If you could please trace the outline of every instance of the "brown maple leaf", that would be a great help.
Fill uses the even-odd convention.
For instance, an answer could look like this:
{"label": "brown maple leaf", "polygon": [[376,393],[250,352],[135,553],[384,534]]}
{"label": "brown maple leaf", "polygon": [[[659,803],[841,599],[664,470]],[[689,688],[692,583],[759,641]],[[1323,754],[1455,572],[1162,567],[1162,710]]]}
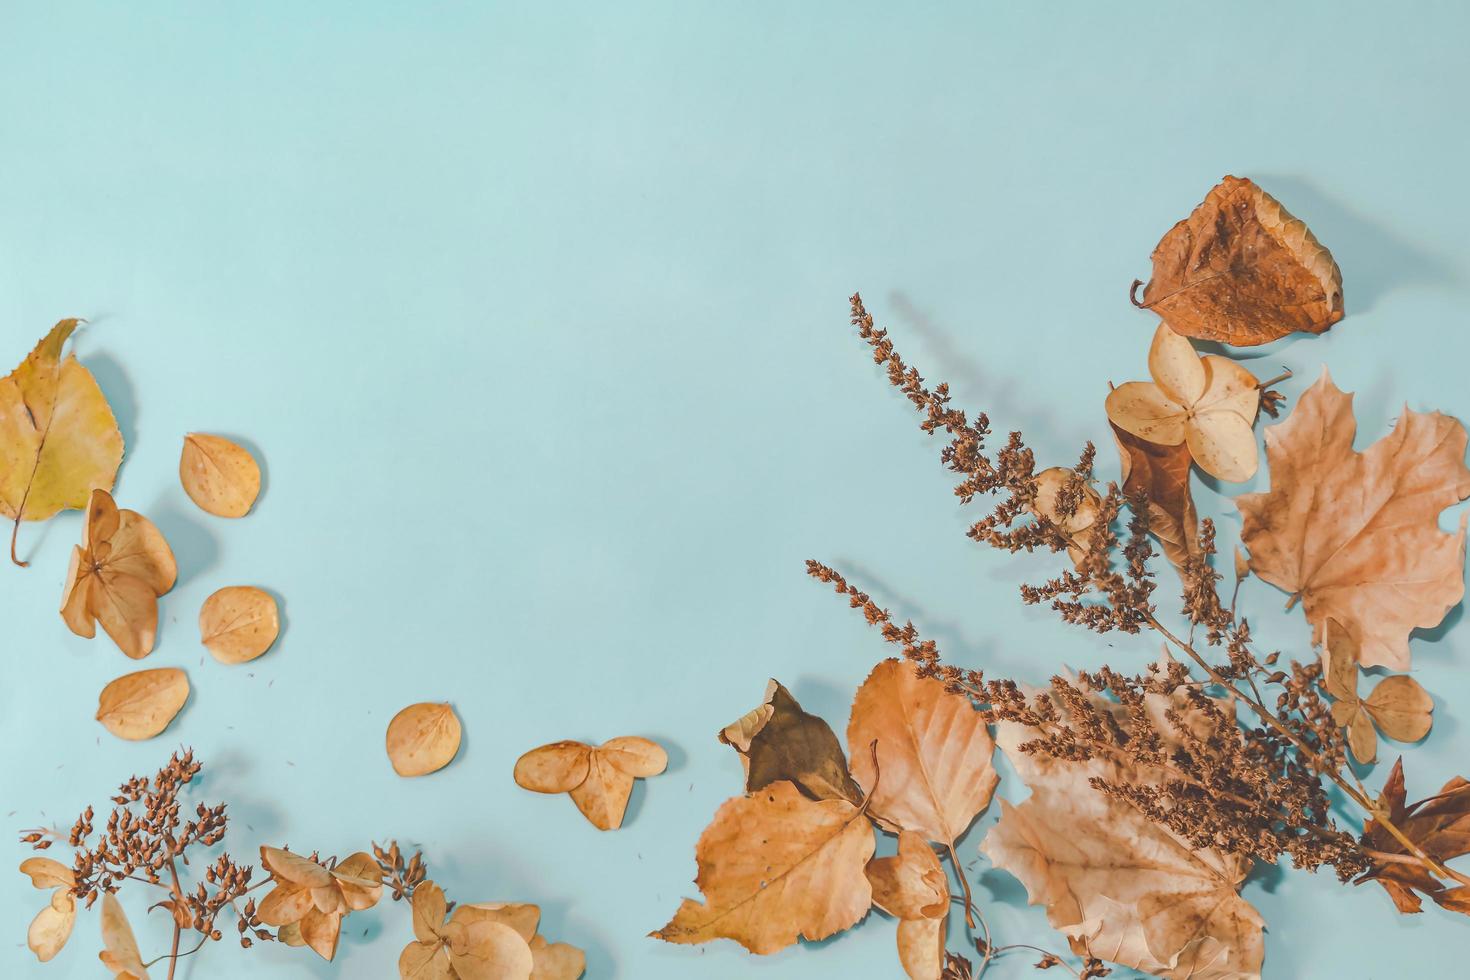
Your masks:
{"label": "brown maple leaf", "polygon": [[1323,333],[1344,316],[1341,274],[1329,251],[1272,197],[1248,179],[1226,176],[1189,215],[1166,233],[1152,254],[1153,273],[1139,305],[1157,313],[1177,332],[1189,337],[1246,346],[1264,344],[1293,332]]}
{"label": "brown maple leaf", "polygon": [[[1378,802],[1394,825],[1427,854],[1441,862],[1470,853],[1470,781],[1458,776],[1446,783],[1436,795],[1406,806],[1405,778],[1401,758],[1395,763]],[[1461,883],[1449,888],[1418,862],[1402,863],[1381,860],[1373,869],[1358,879],[1358,883],[1374,880],[1384,887],[1401,913],[1414,913],[1422,910],[1421,893],[1448,910],[1470,914],[1470,885]],[[1408,855],[1408,850],[1378,822],[1370,818],[1365,824],[1365,842],[1373,849],[1387,855]]]}
{"label": "brown maple leaf", "polygon": [[1328,618],[1336,619],[1359,640],[1361,665],[1406,670],[1410,664],[1408,637],[1413,628],[1434,628],[1463,597],[1465,521],[1455,535],[1442,532],[1436,523],[1441,510],[1470,495],[1470,471],[1464,463],[1468,435],[1457,419],[1438,413],[1421,414],[1406,409],[1392,431],[1361,454],[1352,450],[1356,427],[1351,406],[1352,396],[1339,390],[1325,371],[1286,420],[1265,430],[1272,489],[1236,498],[1244,519],[1241,539],[1250,552],[1249,567],[1261,578],[1299,598],[1318,644],[1323,642]]}

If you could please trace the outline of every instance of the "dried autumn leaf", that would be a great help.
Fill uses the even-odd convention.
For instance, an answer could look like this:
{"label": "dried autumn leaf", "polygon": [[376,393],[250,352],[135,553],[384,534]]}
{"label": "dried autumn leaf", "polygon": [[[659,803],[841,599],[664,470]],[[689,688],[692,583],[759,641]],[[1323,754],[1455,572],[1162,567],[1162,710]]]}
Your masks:
{"label": "dried autumn leaf", "polygon": [[533,968],[531,980],[578,980],[585,972],[587,959],[583,950],[563,942],[550,943],[543,937],[538,935],[533,937],[530,943],[533,959]]}
{"label": "dried autumn leaf", "polygon": [[[1263,957],[1262,918],[1238,893],[1251,863],[1245,858],[1214,850],[1198,850],[1160,824],[1151,821],[1127,803],[1094,789],[1088,780],[1097,777],[1115,783],[1147,784],[1153,778],[1145,771],[1126,770],[1109,760],[1063,761],[1020,750],[1020,745],[1036,737],[1035,730],[1004,721],[997,726],[997,742],[1032,793],[1020,806],[1002,800],[1002,816],[980,846],[996,866],[1012,873],[1025,885],[1031,904],[1045,904],[1049,922],[1071,940],[1073,948],[1169,980],[1258,980]],[[1169,702],[1161,695],[1149,695],[1149,709],[1161,715]]]}
{"label": "dried autumn leaf", "polygon": [[614,830],[621,826],[635,779],[650,777],[663,772],[667,765],[667,753],[656,743],[634,735],[612,739],[595,748],[579,742],[567,740],[541,746],[522,755],[515,765],[514,776],[517,784],[530,791],[548,794],[569,793],[582,814],[600,830]]}
{"label": "dried autumn leaf", "polygon": [[1370,763],[1376,760],[1377,730],[1394,740],[1412,742],[1427,736],[1432,724],[1433,698],[1413,678],[1403,675],[1387,677],[1378,684],[1366,700],[1358,696],[1358,646],[1351,634],[1333,619],[1328,621],[1325,653],[1326,689],[1334,700],[1332,711],[1334,722],[1347,730],[1349,750],[1359,763]]}
{"label": "dried autumn leaf", "polygon": [[269,593],[255,587],[236,586],[219,589],[205,601],[199,616],[201,642],[221,663],[234,664],[247,662],[261,656],[272,646],[279,634],[279,617],[277,603]]}
{"label": "dried autumn leaf", "polygon": [[945,917],[900,920],[898,924],[896,938],[900,963],[910,980],[941,980],[944,974],[947,922]]}
{"label": "dried autumn leaf", "polygon": [[877,665],[856,693],[847,734],[854,780],[869,793],[868,808],[876,821],[889,830],[913,830],[936,842],[951,846],[989,802],[999,778],[992,765],[993,742],[983,718],[965,696],[947,691],[942,681],[921,676],[908,661],[888,660]]}
{"label": "dried autumn leaf", "polygon": [[746,772],[746,791],[753,792],[781,779],[789,781],[814,799],[845,799],[855,804],[861,804],[862,793],[849,774],[847,762],[838,739],[824,720],[806,712],[784,686],[772,678],[768,684],[762,704],[723,729],[718,736],[720,741],[733,747],[740,756]]}
{"label": "dried autumn leaf", "polygon": [[17,564],[24,565],[15,553],[19,522],[46,520],[63,509],[84,508],[93,489],[111,490],[123,455],[123,440],[110,407],[92,375],[70,354],[63,361],[61,351],[80,320],[62,319],[12,373],[0,381],[0,515],[12,520],[11,558]]}
{"label": "dried autumn leaf", "polygon": [[75,897],[66,889],[58,888],[53,893],[49,902],[33,919],[27,932],[27,944],[40,962],[47,962],[56,956],[64,946],[70,936],[75,920]]}
{"label": "dried autumn leaf", "polygon": [[[406,946],[399,959],[400,978],[409,980],[532,980],[534,961],[529,942],[540,912],[533,906],[488,906],[460,905],[446,918],[447,904],[439,887],[433,881],[425,881],[415,888],[412,904],[415,940]],[[516,927],[525,923],[524,909],[531,909],[529,932]]]}
{"label": "dried autumn leaf", "polygon": [[101,928],[105,949],[99,953],[99,958],[118,980],[150,980],[148,972],[142,962],[136,939],[123,909],[113,894],[104,892],[102,903]]}
{"label": "dried autumn leaf", "polygon": [[[1402,758],[1395,763],[1378,802],[1389,818],[1420,849],[1442,862],[1470,853],[1470,781],[1458,776],[1446,783],[1436,795],[1407,806]],[[1422,910],[1421,893],[1448,910],[1470,914],[1470,885],[1447,887],[1418,863],[1382,862],[1359,878],[1359,883],[1373,879],[1383,886],[1401,913],[1416,913]],[[1408,851],[1401,842],[1371,817],[1365,823],[1366,842],[1370,849],[1390,855],[1406,855]]]}
{"label": "dried autumn leaf", "polygon": [[377,903],[382,891],[382,870],[374,859],[365,852],[357,852],[331,867],[283,849],[262,846],[261,861],[275,885],[257,907],[258,918],[267,925],[281,927],[281,939],[290,943],[298,939],[328,961],[334,958],[343,918],[351,912],[369,908]]}
{"label": "dried autumn leaf", "polygon": [[1053,467],[1036,474],[1036,496],[1028,509],[1035,515],[1046,518],[1074,540],[1076,544],[1068,547],[1068,554],[1074,562],[1080,562],[1088,547],[1100,508],[1100,496],[1089,486],[1082,484],[1076,491],[1077,501],[1070,514],[1063,516],[1061,506],[1062,494],[1075,479],[1075,471],[1066,467]]}
{"label": "dried autumn leaf", "polygon": [[1164,446],[1148,442],[1111,423],[1111,428],[1119,451],[1124,493],[1132,497],[1144,496],[1147,500],[1150,534],[1157,539],[1166,558],[1177,568],[1182,569],[1186,560],[1198,552],[1198,518],[1190,481],[1192,459],[1187,444]]}
{"label": "dried autumn leaf", "polygon": [[187,700],[190,688],[185,672],[176,668],[159,668],[127,674],[109,683],[100,694],[96,718],[114,735],[127,740],[142,740],[154,737],[166,728]]}
{"label": "dried autumn leaf", "polygon": [[1301,599],[1316,642],[1322,643],[1328,618],[1334,618],[1359,640],[1361,665],[1406,670],[1410,666],[1409,633],[1415,628],[1435,627],[1463,596],[1465,522],[1455,535],[1438,530],[1439,512],[1470,495],[1470,471],[1464,464],[1467,436],[1460,422],[1439,413],[1422,414],[1406,409],[1392,431],[1360,454],[1352,450],[1356,427],[1351,408],[1352,396],[1337,389],[1325,371],[1286,420],[1265,430],[1272,489],[1236,498],[1243,520],[1242,539],[1250,553],[1249,566],[1261,578]]}
{"label": "dried autumn leaf", "polygon": [[223,437],[201,433],[186,434],[180,461],[180,479],[186,492],[196,505],[212,515],[229,518],[243,517],[250,511],[260,491],[261,475],[258,464],[245,448]]}
{"label": "dried autumn leaf", "polygon": [[390,722],[386,734],[386,750],[395,771],[399,776],[410,777],[421,776],[439,770],[453,760],[460,746],[463,731],[460,722],[449,703],[426,702],[411,705],[398,712]]}
{"label": "dried autumn leaf", "polygon": [[842,799],[814,801],[783,780],[749,796],[733,798],[722,805],[696,845],[697,885],[706,901],[685,899],[669,924],[651,935],[672,943],[693,944],[720,938],[733,939],[757,955],[775,952],[801,939],[820,940],[850,927],[862,918],[872,902],[864,867],[874,851],[874,831],[864,811]]}
{"label": "dried autumn leaf", "polygon": [[1161,240],[1152,255],[1153,273],[1141,305],[1156,312],[1177,332],[1188,337],[1245,346],[1264,344],[1293,332],[1323,333],[1343,317],[1342,276],[1330,253],[1301,222],[1249,179],[1226,176],[1185,220],[1178,222]]}
{"label": "dried autumn leaf", "polygon": [[178,572],[173,554],[162,534],[148,519],[133,511],[118,508],[107,490],[94,490],[88,503],[81,545],[74,547],[60,611],[62,617],[74,634],[93,639],[97,621],[126,655],[137,660],[150,653],[155,643],[158,617],[158,597],[172,589]]}
{"label": "dried autumn leaf", "polygon": [[1258,463],[1253,425],[1261,402],[1256,377],[1237,363],[1216,355],[1199,356],[1188,340],[1161,324],[1155,332],[1148,359],[1153,382],[1128,382],[1108,392],[1105,408],[1111,423],[1138,438],[1162,446],[1186,445],[1193,460],[1208,474],[1233,482],[1247,481],[1256,471]]}
{"label": "dried autumn leaf", "polygon": [[911,980],[939,980],[943,967],[949,899],[948,880],[936,855],[926,840],[918,834],[905,830],[899,835],[898,853],[892,857],[874,858],[867,863],[866,874],[872,890],[873,904],[899,919],[897,942],[900,961]]}

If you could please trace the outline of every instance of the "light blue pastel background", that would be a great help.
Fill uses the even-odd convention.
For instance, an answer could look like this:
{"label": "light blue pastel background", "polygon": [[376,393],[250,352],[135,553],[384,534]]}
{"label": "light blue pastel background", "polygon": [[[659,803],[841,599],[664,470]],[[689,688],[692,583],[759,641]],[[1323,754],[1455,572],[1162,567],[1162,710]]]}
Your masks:
{"label": "light blue pastel background", "polygon": [[[693,844],[713,809],[739,786],[738,760],[712,737],[778,676],[841,731],[852,690],[886,649],[852,612],[802,575],[807,556],[837,562],[961,662],[1038,681],[1060,665],[1140,664],[1157,651],[1145,640],[1101,643],[1019,603],[1014,584],[1053,565],[979,550],[908,407],[885,387],[846,323],[846,296],[861,288],[913,362],[1060,462],[1105,430],[1105,383],[1139,377],[1153,323],[1124,299],[1159,235],[1227,171],[1254,177],[1308,221],[1341,261],[1350,316],[1327,336],[1251,352],[1261,373],[1294,367],[1293,399],[1326,361],[1357,402],[1365,442],[1384,433],[1402,403],[1470,416],[1464,360],[1470,303],[1470,130],[1465,125],[1467,7],[1452,3],[630,3],[5,3],[0,9],[0,359],[7,370],[59,316],[90,318],[75,345],[116,406],[129,451],[116,493],[166,531],[182,567],[150,665],[187,668],[195,694],[167,735],[147,745],[117,742],[91,720],[98,689],[133,666],[107,641],[71,637],[55,613],[77,515],[23,530],[31,570],[0,569],[0,811],[6,831],[70,817],[184,742],[210,764],[202,798],[230,801],[237,853],[264,841],[342,852],[391,836],[419,844],[453,897],[541,902],[548,934],[586,946],[591,978],[896,977],[892,923],[878,918],[833,941],[756,961],[728,943],[681,949],[645,939],[692,890]],[[1267,978],[1463,976],[1470,919],[1396,916],[1382,893],[1290,871],[1253,878],[1246,893],[1269,920]],[[636,790],[625,830],[599,835],[564,800],[522,793],[509,779],[516,755],[541,741],[652,735],[670,747],[671,771]],[[1470,759],[1470,628],[1454,613],[1447,628],[1414,640],[1416,674],[1438,697],[1436,732],[1409,755],[1411,793],[1427,794]],[[385,977],[410,931],[401,907],[353,916],[336,969],[298,950],[209,948],[184,976]],[[193,508],[175,477],[181,437],[189,429],[235,434],[261,454],[268,488],[248,520],[223,522]],[[200,649],[193,619],[209,592],[246,582],[282,596],[287,627],[277,648],[250,666],[221,667]],[[468,739],[449,770],[414,782],[395,778],[381,750],[387,718],[411,700],[449,698],[463,717]],[[43,969],[24,950],[24,926],[42,898],[15,874],[0,889],[0,976],[97,977],[95,918]],[[997,935],[1047,946],[1057,941],[1015,882],[978,858],[978,830],[962,844]],[[1245,588],[1264,640],[1303,654],[1306,629],[1267,585]],[[166,934],[135,893],[127,904],[152,950]],[[1229,500],[1201,483],[1201,505],[1238,529]],[[1029,958],[1009,958],[992,976],[1031,977]]]}

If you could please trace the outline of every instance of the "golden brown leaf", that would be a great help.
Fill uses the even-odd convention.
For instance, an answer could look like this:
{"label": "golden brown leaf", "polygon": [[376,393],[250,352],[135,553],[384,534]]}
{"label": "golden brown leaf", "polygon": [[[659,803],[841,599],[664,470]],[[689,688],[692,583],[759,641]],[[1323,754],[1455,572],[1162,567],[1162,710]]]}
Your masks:
{"label": "golden brown leaf", "polygon": [[80,321],[68,319],[58,322],[21,365],[0,382],[0,515],[13,521],[11,548],[12,560],[21,565],[15,550],[19,522],[45,520],[62,510],[84,508],[93,489],[111,490],[123,455],[123,441],[111,409],[92,375],[71,354],[62,360],[61,349]]}
{"label": "golden brown leaf", "polygon": [[141,514],[117,507],[108,491],[94,490],[88,503],[81,545],[74,548],[61,607],[62,618],[76,635],[93,638],[98,620],[123,653],[136,660],[151,652],[157,635],[158,597],[169,591],[178,577],[174,555],[158,529]]}
{"label": "golden brown leaf", "polygon": [[1120,456],[1124,492],[1131,497],[1145,496],[1148,502],[1149,532],[1157,539],[1166,558],[1179,570],[1186,560],[1198,551],[1198,518],[1190,481],[1192,460],[1187,445],[1163,446],[1141,439],[1115,425],[1111,426]]}
{"label": "golden brown leaf", "polygon": [[811,801],[790,782],[777,782],[750,796],[733,798],[722,805],[696,845],[697,884],[706,901],[685,900],[670,922],[653,936],[674,943],[702,943],[718,938],[731,938],[758,955],[776,952],[802,938],[818,941],[858,923],[871,905],[871,891],[864,868],[874,849],[874,832],[865,812],[844,800]]}
{"label": "golden brown leaf", "polygon": [[814,799],[845,799],[855,804],[861,804],[862,794],[850,775],[839,740],[824,720],[806,712],[784,686],[772,678],[768,683],[763,703],[723,729],[718,736],[720,741],[733,747],[740,756],[746,772],[746,790],[751,793],[779,780],[789,781]]}
{"label": "golden brown leaf", "polygon": [[993,742],[983,719],[966,697],[947,691],[942,681],[919,676],[916,668],[906,661],[888,660],[878,664],[856,693],[847,734],[854,779],[869,795],[869,811],[885,829],[915,831],[936,842],[951,846],[988,803],[999,779],[992,765]]}
{"label": "golden brown leaf", "polygon": [[1422,414],[1406,409],[1392,431],[1360,454],[1352,450],[1356,427],[1351,408],[1352,396],[1337,389],[1325,371],[1286,420],[1265,430],[1272,489],[1236,499],[1243,516],[1242,540],[1250,552],[1250,568],[1263,579],[1301,599],[1317,644],[1322,642],[1328,618],[1334,618],[1359,640],[1361,665],[1407,670],[1410,662],[1408,639],[1412,629],[1435,627],[1463,596],[1465,524],[1453,535],[1438,530],[1439,512],[1470,495],[1470,469],[1465,468],[1466,430],[1457,420],[1439,413]]}
{"label": "golden brown leaf", "polygon": [[390,722],[386,735],[386,751],[397,775],[408,777],[421,776],[438,770],[449,764],[458,752],[463,734],[460,722],[449,703],[426,702],[411,705],[398,712]]}
{"label": "golden brown leaf", "polygon": [[1343,317],[1342,277],[1331,255],[1302,223],[1250,180],[1227,175],[1186,219],[1177,223],[1161,240],[1153,253],[1153,275],[1144,293],[1142,305],[1156,312],[1176,331],[1184,336],[1245,346],[1264,344],[1296,331],[1323,333]]}
{"label": "golden brown leaf", "polygon": [[100,694],[96,718],[114,735],[127,740],[142,740],[154,737],[166,728],[187,700],[190,688],[185,672],[176,668],[160,668],[127,674],[109,683]]}
{"label": "golden brown leaf", "polygon": [[[1248,859],[1213,850],[1199,850],[1125,803],[1092,788],[1090,778],[1147,784],[1154,776],[1127,770],[1099,757],[1086,762],[1060,761],[1018,749],[1036,735],[1035,731],[1010,722],[997,725],[997,742],[1032,793],[1020,806],[1002,800],[1002,816],[980,846],[996,866],[1011,872],[1025,885],[1032,904],[1046,905],[1049,922],[1071,940],[1075,949],[1170,980],[1240,980],[1259,977],[1263,957],[1262,918],[1237,894],[1251,863]],[[1149,695],[1151,710],[1160,715],[1169,702],[1161,695]]]}
{"label": "golden brown leaf", "polygon": [[218,590],[208,598],[201,609],[199,620],[202,644],[222,663],[235,664],[247,662],[261,656],[272,646],[279,634],[279,617],[276,600],[268,593],[255,587],[235,586]]}
{"label": "golden brown leaf", "polygon": [[229,518],[243,517],[250,511],[260,491],[261,475],[258,465],[248,451],[231,441],[219,436],[201,433],[186,434],[180,461],[180,479],[187,494],[199,507],[212,515]]}
{"label": "golden brown leaf", "polygon": [[1149,352],[1149,367],[1154,382],[1128,382],[1110,391],[1106,400],[1106,412],[1112,424],[1141,440],[1163,446],[1187,445],[1190,456],[1204,471],[1225,481],[1240,482],[1254,476],[1258,463],[1253,425],[1261,403],[1256,379],[1247,369],[1226,358],[1213,355],[1199,357],[1189,341],[1160,323]]}
{"label": "golden brown leaf", "polygon": [[[1407,806],[1402,758],[1394,765],[1378,803],[1392,822],[1422,850],[1442,862],[1470,853],[1470,781],[1458,776],[1446,783],[1436,795]],[[1446,909],[1470,915],[1470,886],[1447,887],[1431,876],[1421,864],[1385,862],[1373,868],[1359,880],[1376,880],[1385,888],[1401,913],[1420,912],[1422,905],[1418,892],[1424,894]],[[1408,854],[1402,843],[1371,817],[1365,823],[1365,834],[1369,848],[1392,855]]]}
{"label": "golden brown leaf", "polygon": [[41,962],[47,962],[56,956],[64,946],[70,936],[75,920],[76,910],[74,897],[66,888],[58,888],[53,892],[50,900],[33,919],[27,932],[27,945]]}
{"label": "golden brown leaf", "polygon": [[568,792],[584,816],[600,830],[613,830],[620,827],[635,779],[649,777],[663,772],[667,764],[667,754],[657,743],[634,735],[612,739],[595,748],[576,741],[561,741],[538,747],[522,755],[515,765],[514,776],[517,784],[530,791],[549,794]]}
{"label": "golden brown leaf", "polygon": [[1326,689],[1333,699],[1332,713],[1335,723],[1347,730],[1349,747],[1354,759],[1361,763],[1370,763],[1376,760],[1377,730],[1398,741],[1417,741],[1427,735],[1432,725],[1433,698],[1413,678],[1403,675],[1387,677],[1378,684],[1366,700],[1358,696],[1358,645],[1352,635],[1335,620],[1328,620],[1324,658],[1326,670]]}
{"label": "golden brown leaf", "polygon": [[114,895],[104,892],[101,913],[101,928],[105,949],[99,953],[99,958],[118,980],[150,980],[148,972],[143,965],[135,937],[124,911]]}

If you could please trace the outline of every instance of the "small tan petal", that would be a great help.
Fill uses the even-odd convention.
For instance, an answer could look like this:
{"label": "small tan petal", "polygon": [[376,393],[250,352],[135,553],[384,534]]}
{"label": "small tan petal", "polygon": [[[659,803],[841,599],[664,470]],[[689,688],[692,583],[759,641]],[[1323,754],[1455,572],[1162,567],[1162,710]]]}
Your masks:
{"label": "small tan petal", "polygon": [[34,918],[29,927],[27,937],[28,946],[41,962],[47,962],[56,956],[68,941],[75,919],[75,899],[70,893],[62,889],[57,889],[48,903]]}
{"label": "small tan petal", "polygon": [[1181,405],[1194,405],[1206,391],[1207,374],[1200,357],[1188,340],[1161,322],[1158,327],[1151,344],[1148,358],[1149,370],[1154,382],[1165,395]]}
{"label": "small tan petal", "polygon": [[185,672],[176,668],[161,668],[135,672],[113,680],[101,691],[96,718],[113,734],[126,740],[141,740],[154,737],[166,728],[187,700],[190,688]]}
{"label": "small tan petal", "polygon": [[528,942],[512,928],[502,923],[478,917],[453,918],[446,926],[445,933],[451,962],[460,980],[530,980],[535,964]]}
{"label": "small tan petal", "polygon": [[58,861],[43,857],[32,857],[22,862],[19,867],[20,872],[29,876],[34,887],[43,889],[60,887],[71,888],[75,882],[73,871]]}
{"label": "small tan petal", "polygon": [[298,923],[303,942],[324,959],[329,961],[333,959],[338,943],[343,915],[341,912],[325,913],[313,908]]}
{"label": "small tan petal", "polygon": [[339,862],[331,872],[333,880],[348,911],[360,911],[376,905],[382,893],[382,870],[373,857],[365,852],[356,852]]}
{"label": "small tan petal", "polygon": [[1254,476],[1258,467],[1258,453],[1254,431],[1249,422],[1236,413],[1229,411],[1209,411],[1195,415],[1184,424],[1184,431],[1191,455],[1200,468],[1211,475],[1230,482],[1243,482]]}
{"label": "small tan petal", "polygon": [[434,944],[439,941],[447,912],[447,903],[441,888],[431,880],[426,880],[415,888],[412,898],[412,926],[415,937],[422,943]]}
{"label": "small tan petal", "polygon": [[293,922],[281,927],[277,932],[277,940],[290,947],[300,947],[305,945],[305,941],[302,936],[299,922]]}
{"label": "small tan petal", "polygon": [[1349,748],[1354,759],[1361,764],[1369,764],[1376,760],[1377,733],[1367,712],[1359,710],[1354,713],[1347,727]]}
{"label": "small tan petal", "polygon": [[621,825],[635,780],[633,776],[610,764],[598,750],[591,754],[587,779],[570,791],[572,799],[584,816],[597,828],[604,831],[618,829]]}
{"label": "small tan petal", "polygon": [[901,920],[897,929],[897,944],[900,963],[910,980],[941,980],[946,939],[947,918],[941,917]]}
{"label": "small tan petal", "polygon": [[160,530],[144,516],[132,510],[120,510],[119,515],[119,526],[107,543],[112,547],[106,558],[107,570],[142,580],[157,595],[165,594],[175,585],[177,577],[177,566],[174,554]]}
{"label": "small tan petal", "polygon": [[638,778],[646,778],[663,773],[667,766],[667,754],[663,748],[651,740],[634,736],[623,736],[604,742],[596,751],[608,762],[628,775]]}
{"label": "small tan petal", "polygon": [[263,846],[260,849],[262,865],[279,880],[286,881],[309,888],[316,888],[330,885],[332,881],[331,871],[321,865],[305,857],[285,849]]}
{"label": "small tan petal", "polygon": [[313,907],[312,891],[302,886],[291,884],[280,884],[270,891],[259,904],[257,910],[260,921],[271,926],[283,926],[300,921]]}
{"label": "small tan petal", "polygon": [[1258,415],[1260,404],[1259,380],[1252,373],[1235,361],[1215,355],[1209,355],[1202,359],[1206,377],[1205,391],[1193,407],[1196,412],[1211,410],[1234,411],[1252,424]]}
{"label": "small tan petal", "polygon": [[535,935],[538,927],[541,912],[538,905],[527,903],[476,903],[457,907],[455,912],[456,916],[494,921],[510,927],[529,943]]}
{"label": "small tan petal", "polygon": [[100,918],[102,935],[105,949],[98,955],[102,962],[120,980],[149,980],[149,975],[142,962],[137,942],[122,906],[112,893],[104,893]]}
{"label": "small tan petal", "polygon": [[1383,679],[1363,702],[1363,706],[1385,736],[1401,742],[1415,742],[1427,735],[1432,726],[1433,697],[1415,680],[1407,675],[1395,675]]}
{"label": "small tan petal", "polygon": [[403,709],[391,720],[386,733],[386,750],[396,774],[406,777],[422,776],[438,770],[449,764],[459,751],[462,735],[461,723],[449,703],[424,702],[412,705]]}
{"label": "small tan petal", "polygon": [[1184,406],[1168,397],[1157,385],[1145,382],[1129,382],[1115,388],[1108,394],[1105,405],[1108,418],[1120,428],[1146,441],[1165,446],[1179,445],[1185,438],[1184,421],[1186,410]]}
{"label": "small tan petal", "polygon": [[523,788],[534,792],[552,794],[567,792],[579,785],[587,778],[592,748],[582,743],[568,740],[547,744],[526,752],[516,762],[513,779]]}
{"label": "small tan petal", "polygon": [[542,937],[538,935],[531,940],[530,947],[533,957],[533,971],[530,980],[577,980],[585,974],[586,962],[585,953],[580,949],[564,942],[549,943]]}
{"label": "small tan petal", "polygon": [[1243,580],[1251,575],[1248,560],[1245,554],[1237,544],[1234,549],[1234,570],[1235,578],[1239,581]]}
{"label": "small tan petal", "polygon": [[246,450],[231,441],[215,435],[192,433],[185,437],[180,463],[180,478],[185,491],[200,508],[216,516],[231,518],[243,517],[251,510],[260,490],[261,476],[258,464]]}
{"label": "small tan petal", "polygon": [[152,651],[156,638],[158,614],[157,594],[144,580],[130,576],[114,573],[104,565],[103,571],[93,577],[90,599],[90,609],[122,652],[132,659],[141,659]]}
{"label": "small tan petal", "polygon": [[408,944],[401,953],[398,963],[400,980],[456,980],[454,971],[450,962],[448,949],[442,944],[436,941],[432,943],[414,942]]}
{"label": "small tan petal", "polygon": [[67,575],[67,581],[62,600],[61,615],[70,630],[75,634],[89,639],[95,637],[95,618],[90,612],[92,584],[95,578],[88,572],[84,572],[84,565],[89,561],[86,550],[80,546],[74,546]]}
{"label": "small tan petal", "polygon": [[222,663],[235,664],[247,662],[261,656],[272,646],[279,634],[279,617],[277,603],[271,595],[260,589],[247,586],[233,586],[218,590],[208,598],[201,609],[199,623],[202,644]]}

